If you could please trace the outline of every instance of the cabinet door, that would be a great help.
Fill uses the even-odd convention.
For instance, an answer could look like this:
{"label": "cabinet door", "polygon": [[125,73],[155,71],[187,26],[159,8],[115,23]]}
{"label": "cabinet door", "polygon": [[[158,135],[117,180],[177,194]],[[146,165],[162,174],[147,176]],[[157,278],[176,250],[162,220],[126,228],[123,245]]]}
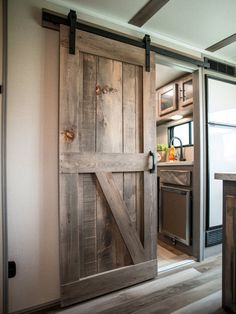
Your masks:
{"label": "cabinet door", "polygon": [[236,195],[231,195],[233,190],[236,187],[235,182],[226,183],[224,180],[224,218],[223,231],[224,235],[223,242],[223,283],[222,287],[223,291],[222,298],[223,308],[232,310],[229,312],[236,313],[236,249],[235,244],[236,236],[235,232],[236,222]]}
{"label": "cabinet door", "polygon": [[161,202],[160,225],[160,231],[170,237],[174,238],[183,243],[190,246],[190,209],[191,205],[190,196],[191,191],[187,189],[183,189],[171,187],[163,186],[161,188]]}
{"label": "cabinet door", "polygon": [[191,75],[181,80],[181,82],[179,92],[179,98],[180,106],[183,107],[187,106],[193,103],[193,84],[192,75]]}
{"label": "cabinet door", "polygon": [[178,85],[176,84],[170,84],[162,88],[158,91],[158,115],[161,116],[165,115],[178,109],[177,107],[178,105]]}

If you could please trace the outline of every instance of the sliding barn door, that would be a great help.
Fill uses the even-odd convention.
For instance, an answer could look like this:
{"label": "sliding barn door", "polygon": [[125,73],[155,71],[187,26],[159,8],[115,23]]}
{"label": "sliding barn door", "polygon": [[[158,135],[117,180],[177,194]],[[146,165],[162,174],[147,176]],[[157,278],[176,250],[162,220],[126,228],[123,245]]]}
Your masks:
{"label": "sliding barn door", "polygon": [[60,244],[61,302],[63,306],[89,299],[155,277],[157,272],[156,253],[156,213],[157,209],[156,192],[156,174],[149,171],[152,166],[152,159],[149,153],[155,150],[155,79],[154,54],[151,52],[151,72],[145,72],[145,50],[82,31],[77,31],[76,42],[76,55],[68,54],[68,27],[62,26],[60,32]]}

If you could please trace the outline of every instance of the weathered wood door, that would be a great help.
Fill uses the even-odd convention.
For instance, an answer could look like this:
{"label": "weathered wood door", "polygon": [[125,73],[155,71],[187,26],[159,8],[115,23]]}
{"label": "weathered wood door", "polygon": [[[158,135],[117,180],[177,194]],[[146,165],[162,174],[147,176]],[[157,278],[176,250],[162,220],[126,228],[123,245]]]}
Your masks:
{"label": "weathered wood door", "polygon": [[157,272],[156,253],[156,173],[150,173],[150,161],[149,151],[155,151],[155,79],[154,54],[151,52],[151,72],[145,72],[145,50],[85,32],[77,30],[76,41],[76,55],[68,55],[68,27],[62,26],[60,32],[60,233],[61,301],[62,306],[82,301],[155,277]]}

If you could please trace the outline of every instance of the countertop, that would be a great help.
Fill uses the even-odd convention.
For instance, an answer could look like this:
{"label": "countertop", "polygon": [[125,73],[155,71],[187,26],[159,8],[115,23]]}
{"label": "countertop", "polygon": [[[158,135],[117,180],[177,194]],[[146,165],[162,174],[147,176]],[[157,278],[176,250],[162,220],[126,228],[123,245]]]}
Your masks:
{"label": "countertop", "polygon": [[229,172],[225,173],[215,173],[215,179],[230,181],[236,181],[236,172]]}
{"label": "countertop", "polygon": [[194,162],[192,161],[174,161],[172,162],[159,162],[157,163],[157,167],[160,166],[189,166],[194,165]]}

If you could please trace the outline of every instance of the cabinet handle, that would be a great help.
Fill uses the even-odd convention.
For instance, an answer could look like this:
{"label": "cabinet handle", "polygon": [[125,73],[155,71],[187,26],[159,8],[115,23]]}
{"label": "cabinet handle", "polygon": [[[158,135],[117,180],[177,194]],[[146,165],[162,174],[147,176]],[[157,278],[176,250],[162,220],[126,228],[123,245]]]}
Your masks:
{"label": "cabinet handle", "polygon": [[182,96],[183,90],[181,89],[179,90],[180,94],[180,97],[178,98],[182,99],[184,97]]}
{"label": "cabinet handle", "polygon": [[150,170],[150,173],[154,173],[155,171],[155,156],[153,152],[151,150],[149,153],[150,158],[151,156],[152,158],[152,166]]}

